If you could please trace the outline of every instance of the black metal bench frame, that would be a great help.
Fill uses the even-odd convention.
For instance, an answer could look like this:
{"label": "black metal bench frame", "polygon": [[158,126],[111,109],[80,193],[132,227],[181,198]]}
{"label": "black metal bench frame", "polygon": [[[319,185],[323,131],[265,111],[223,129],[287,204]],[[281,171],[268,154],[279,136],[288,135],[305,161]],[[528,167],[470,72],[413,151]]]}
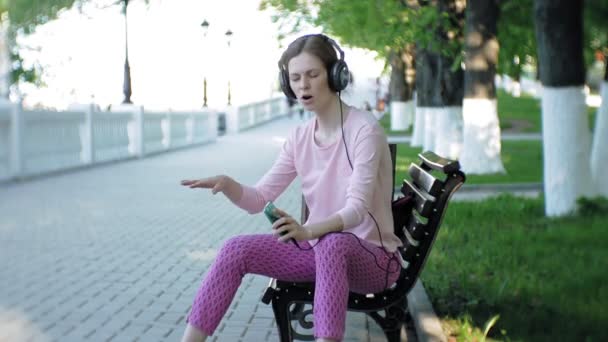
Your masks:
{"label": "black metal bench frame", "polygon": [[[403,247],[399,249],[402,259],[402,268],[398,280],[392,287],[379,293],[369,294],[349,293],[348,306],[349,311],[365,312],[381,327],[390,342],[400,341],[401,329],[410,319],[407,306],[407,295],[414,285],[424,266],[435,239],[451,197],[465,181],[466,177],[461,170],[458,162],[440,157],[432,152],[419,153],[420,164],[411,164],[409,171],[410,180],[404,179],[401,188],[402,197],[393,202],[393,212],[396,235],[403,241]],[[306,318],[312,315],[312,309],[305,309],[307,305],[312,305],[314,294],[314,282],[298,283],[272,279],[262,298],[263,303],[271,303],[279,332],[280,340],[286,342],[297,340],[309,341],[314,340],[314,336],[301,334],[294,329],[292,322],[296,322],[304,329],[312,329],[314,323]],[[394,180],[396,157],[396,144],[390,144]],[[302,223],[306,220],[309,211],[303,199],[302,204]],[[442,176],[437,179],[436,174]]]}

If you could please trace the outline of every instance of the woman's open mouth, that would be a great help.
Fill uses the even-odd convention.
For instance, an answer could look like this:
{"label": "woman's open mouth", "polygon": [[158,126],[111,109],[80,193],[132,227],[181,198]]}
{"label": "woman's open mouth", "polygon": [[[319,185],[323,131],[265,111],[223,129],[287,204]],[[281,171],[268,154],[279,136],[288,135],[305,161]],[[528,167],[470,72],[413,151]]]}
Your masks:
{"label": "woman's open mouth", "polygon": [[312,102],[313,96],[309,95],[303,95],[302,97],[301,95],[301,100],[303,104],[310,104]]}

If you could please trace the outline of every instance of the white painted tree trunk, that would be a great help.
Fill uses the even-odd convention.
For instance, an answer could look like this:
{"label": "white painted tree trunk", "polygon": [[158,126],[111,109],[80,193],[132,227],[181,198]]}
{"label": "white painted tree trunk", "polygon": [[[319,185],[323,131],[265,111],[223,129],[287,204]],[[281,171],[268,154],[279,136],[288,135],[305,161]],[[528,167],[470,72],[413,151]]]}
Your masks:
{"label": "white painted tree trunk", "polygon": [[425,114],[427,107],[415,107],[415,115],[414,124],[411,142],[411,146],[415,147],[419,147],[423,146],[424,141],[425,127]]}
{"label": "white painted tree trunk", "polygon": [[452,106],[450,107],[446,107],[438,108],[435,114],[435,147],[434,152],[439,155],[451,159],[459,159],[462,147],[462,129],[463,125],[462,112],[462,107],[458,106]]}
{"label": "white painted tree trunk", "polygon": [[8,38],[8,20],[3,20],[0,17],[0,98],[8,99],[9,95],[10,80],[11,70],[11,65],[9,53],[10,50]]}
{"label": "white painted tree trunk", "polygon": [[520,82],[516,81],[513,81],[511,85],[511,93],[513,97],[520,97],[521,95],[521,87]]}
{"label": "white painted tree trunk", "polygon": [[595,127],[593,138],[593,143],[591,153],[591,160],[590,164],[593,183],[593,187],[595,190],[597,195],[608,197],[608,82],[604,81],[601,86],[601,104],[596,114]]}
{"label": "white painted tree trunk", "polygon": [[401,131],[409,129],[412,122],[412,118],[414,109],[413,102],[412,100],[406,102],[400,101],[391,101],[390,107],[391,117],[391,130],[396,131]]}
{"label": "white painted tree trunk", "polygon": [[481,174],[504,173],[505,171],[501,158],[501,135],[497,112],[497,103],[496,99],[477,99],[465,98],[463,101],[463,144],[460,159],[460,163],[464,171],[469,174]]}
{"label": "white painted tree trunk", "polygon": [[436,114],[439,108],[437,107],[427,107],[425,110],[424,118],[425,122],[424,125],[425,131],[424,129],[423,151],[434,151],[435,149],[436,120]]}
{"label": "white painted tree trunk", "polygon": [[589,154],[590,146],[590,134],[587,115],[585,108],[585,96],[582,86],[558,87],[548,87],[544,86],[541,103],[543,140],[545,210],[547,216],[559,216],[568,214],[576,210],[576,199],[582,195],[589,196],[591,189]]}

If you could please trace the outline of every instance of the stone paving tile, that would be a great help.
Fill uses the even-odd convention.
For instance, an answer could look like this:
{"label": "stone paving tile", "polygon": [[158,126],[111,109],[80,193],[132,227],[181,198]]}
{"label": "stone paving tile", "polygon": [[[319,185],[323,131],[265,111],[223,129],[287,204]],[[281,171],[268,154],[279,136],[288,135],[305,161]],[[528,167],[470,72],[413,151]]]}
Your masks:
{"label": "stone paving tile", "polygon": [[[180,187],[179,180],[225,173],[246,184],[254,184],[273,162],[285,136],[300,121],[283,119],[237,135],[227,135],[214,143],[145,158],[63,173],[5,185],[0,190],[0,270],[0,339],[24,341],[177,341],[181,338],[190,306],[202,279],[223,241],[236,234],[264,232],[269,226],[262,214],[252,216],[237,208],[224,197]],[[219,329],[209,341],[279,341],[271,307],[259,302],[269,278],[247,275]],[[348,313],[347,336],[352,341],[369,341],[368,320]],[[300,207],[299,185],[295,183],[276,201],[276,205],[298,215]]]}

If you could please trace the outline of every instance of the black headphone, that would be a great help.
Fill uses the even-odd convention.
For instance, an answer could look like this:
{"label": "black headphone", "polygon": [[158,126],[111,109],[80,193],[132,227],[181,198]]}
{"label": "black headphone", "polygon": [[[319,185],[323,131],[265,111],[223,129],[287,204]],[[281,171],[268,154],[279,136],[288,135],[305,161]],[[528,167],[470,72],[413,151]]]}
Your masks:
{"label": "black headphone", "polygon": [[[335,41],[328,37],[322,34],[312,34],[304,36],[298,39],[308,39],[312,37],[319,37],[323,39],[335,48],[339,53],[339,59],[332,64],[328,69],[328,81],[330,89],[336,92],[340,92],[346,88],[350,79],[350,73],[347,65],[344,59],[344,53]],[[298,99],[291,88],[289,82],[289,77],[286,62],[285,64],[282,57],[278,64],[280,70],[279,73],[279,78],[281,89],[286,96],[291,99]]]}

